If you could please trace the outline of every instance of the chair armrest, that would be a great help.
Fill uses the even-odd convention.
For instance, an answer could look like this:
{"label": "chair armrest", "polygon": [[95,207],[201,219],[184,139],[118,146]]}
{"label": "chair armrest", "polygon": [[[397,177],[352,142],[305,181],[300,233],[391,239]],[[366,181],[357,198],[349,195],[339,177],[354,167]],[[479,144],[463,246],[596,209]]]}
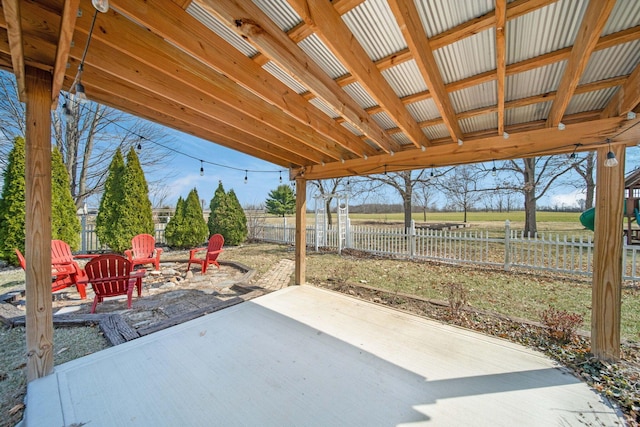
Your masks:
{"label": "chair armrest", "polygon": [[163,251],[163,249],[161,248],[156,248],[155,251],[155,257],[159,259],[160,256]]}
{"label": "chair armrest", "polygon": [[200,247],[200,248],[191,249],[189,253],[190,253],[190,258],[196,253],[200,251],[206,250],[208,248],[204,247]]}
{"label": "chair armrest", "polygon": [[212,251],[208,251],[209,256],[210,255],[214,255],[219,254],[225,250],[223,249],[219,249],[221,250]]}
{"label": "chair armrest", "polygon": [[124,253],[127,258],[130,262],[131,260],[132,262],[133,256],[132,250],[128,250],[130,249],[126,250],[125,249]]}

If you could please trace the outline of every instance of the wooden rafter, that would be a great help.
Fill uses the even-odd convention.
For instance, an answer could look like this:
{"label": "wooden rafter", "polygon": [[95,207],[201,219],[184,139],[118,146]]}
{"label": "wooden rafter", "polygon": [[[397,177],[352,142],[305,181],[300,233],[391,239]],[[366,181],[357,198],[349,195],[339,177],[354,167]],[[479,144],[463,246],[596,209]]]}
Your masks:
{"label": "wooden rafter", "polygon": [[496,65],[497,87],[497,121],[498,135],[504,135],[504,129],[505,95],[506,65],[506,14],[507,8],[506,0],[496,0],[495,6],[496,26],[495,32],[496,36]]}
{"label": "wooden rafter", "polygon": [[418,147],[429,144],[428,140],[414,119],[404,106],[389,84],[374,64],[343,21],[339,13],[332,7],[330,3],[323,0],[291,0],[290,4],[308,25],[312,26],[314,32],[335,55],[352,74],[357,76],[359,82],[387,113],[390,117],[403,131],[414,145]]}
{"label": "wooden rafter", "polygon": [[220,73],[231,78],[241,86],[251,91],[305,125],[312,124],[319,133],[343,145],[345,149],[353,153],[371,155],[376,153],[371,148],[345,129],[335,128],[331,119],[314,108],[310,109],[307,100],[294,92],[250,59],[240,53],[193,18],[179,13],[179,9],[169,0],[156,0],[153,8],[147,8],[141,2],[111,1],[113,6],[134,19],[138,19],[152,28],[154,33],[168,40],[203,63],[213,68]]}
{"label": "wooden rafter", "polygon": [[602,118],[611,117],[627,113],[635,109],[640,102],[640,64],[639,64],[613,97],[603,111],[601,115]]}
{"label": "wooden rafter", "polygon": [[601,33],[616,2],[615,0],[591,0],[587,8],[575,41],[564,73],[562,77],[557,91],[558,95],[554,101],[547,119],[547,126],[554,127],[560,123],[576,87],[592,53],[595,48]]}
{"label": "wooden rafter", "polygon": [[[269,58],[307,87],[335,111],[375,142],[385,151],[398,150],[397,143],[390,138],[365,112],[354,100],[350,97],[314,62],[294,43],[256,6],[250,2],[242,2],[230,1],[221,2],[206,0],[201,5],[220,18],[221,22],[238,32]],[[251,15],[251,19],[246,18]]]}
{"label": "wooden rafter", "polygon": [[21,102],[26,102],[25,62],[24,55],[23,37],[22,33],[20,0],[6,0],[2,2],[12,61],[13,72],[16,78],[18,97]]}
{"label": "wooden rafter", "polygon": [[438,67],[431,47],[413,0],[389,0],[389,5],[399,25],[404,37],[425,82],[454,143],[462,139],[463,135],[455,116],[454,110],[448,94],[445,89],[443,80]]}
{"label": "wooden rafter", "polygon": [[59,32],[55,63],[53,68],[52,93],[52,109],[55,109],[58,103],[59,93],[62,88],[65,73],[68,62],[68,57],[79,6],[81,0],[65,0],[63,8]]}

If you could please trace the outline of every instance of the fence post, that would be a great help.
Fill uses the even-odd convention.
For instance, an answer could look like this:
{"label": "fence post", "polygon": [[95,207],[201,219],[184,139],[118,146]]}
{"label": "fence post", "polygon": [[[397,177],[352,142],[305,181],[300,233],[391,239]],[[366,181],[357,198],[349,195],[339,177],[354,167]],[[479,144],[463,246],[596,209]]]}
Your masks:
{"label": "fence post", "polygon": [[350,234],[351,229],[350,218],[347,217],[346,222],[346,234],[345,232],[346,240],[345,247],[347,248],[351,248],[351,232]]}
{"label": "fence post", "polygon": [[510,221],[506,219],[505,224],[505,230],[504,249],[505,253],[504,254],[504,270],[506,271],[510,271]]}
{"label": "fence post", "polygon": [[410,224],[409,233],[409,249],[410,253],[409,254],[411,260],[415,257],[416,247],[416,235],[415,220],[412,219]]}

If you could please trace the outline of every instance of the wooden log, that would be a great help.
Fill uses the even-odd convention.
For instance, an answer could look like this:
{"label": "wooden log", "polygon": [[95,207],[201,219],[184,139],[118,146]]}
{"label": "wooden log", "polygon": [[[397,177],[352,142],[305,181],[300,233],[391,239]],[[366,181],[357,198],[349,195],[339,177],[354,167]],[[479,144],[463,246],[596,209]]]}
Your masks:
{"label": "wooden log", "polygon": [[615,167],[603,167],[609,148],[605,147],[599,148],[597,152],[597,174],[596,209],[594,237],[594,251],[592,293],[591,344],[593,355],[602,360],[617,360],[620,356],[621,287],[622,283],[623,217],[625,146],[615,146],[610,148],[620,163]]}
{"label": "wooden log", "polygon": [[105,317],[100,323],[100,328],[104,335],[110,342],[114,346],[140,337],[140,334],[135,329],[131,328],[125,320],[118,314],[113,314]]}
{"label": "wooden log", "polygon": [[295,285],[303,285],[306,281],[306,198],[306,179],[303,177],[296,177],[296,221],[295,244]]}
{"label": "wooden log", "polygon": [[25,193],[26,211],[25,225],[26,241],[25,245],[26,271],[26,333],[27,355],[27,380],[31,381],[49,374],[53,371],[53,333],[51,287],[51,123],[52,76],[49,72],[30,67],[26,67],[26,87],[27,91],[25,140],[26,144],[26,189]]}

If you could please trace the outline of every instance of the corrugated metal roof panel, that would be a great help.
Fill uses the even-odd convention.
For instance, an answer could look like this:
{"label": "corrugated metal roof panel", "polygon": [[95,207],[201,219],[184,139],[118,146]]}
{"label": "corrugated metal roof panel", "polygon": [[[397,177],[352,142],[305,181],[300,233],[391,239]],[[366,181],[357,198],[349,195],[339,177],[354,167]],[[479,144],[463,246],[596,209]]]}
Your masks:
{"label": "corrugated metal roof panel", "polygon": [[397,52],[407,47],[407,45],[400,30],[393,14],[385,0],[367,0],[347,13],[342,16],[343,20],[348,27],[367,53],[370,58],[375,61]]}
{"label": "corrugated metal roof panel", "polygon": [[549,92],[556,91],[565,69],[567,61],[561,61],[546,66],[533,69],[529,71],[509,76],[507,76],[505,84],[505,100],[509,101],[542,94]]}
{"label": "corrugated metal roof panel", "polygon": [[302,85],[296,80],[287,73],[282,70],[277,64],[272,61],[270,61],[264,65],[263,68],[275,77],[293,90],[299,94],[303,93],[308,92],[308,89]]}
{"label": "corrugated metal roof panel", "polygon": [[495,70],[496,66],[495,56],[495,30],[492,28],[487,30],[466,38],[437,50],[433,53],[442,75],[445,84],[460,80],[486,71]]}
{"label": "corrugated metal roof panel", "polygon": [[617,32],[629,28],[640,25],[640,1],[636,0],[617,0],[608,21],[603,30],[602,36]]}
{"label": "corrugated metal roof panel", "polygon": [[546,102],[539,103],[517,108],[513,108],[505,110],[505,125],[512,125],[540,120],[546,120],[552,104],[551,100]]}
{"label": "corrugated metal roof panel", "polygon": [[407,105],[407,108],[410,113],[417,122],[420,122],[436,118],[441,117],[440,112],[434,102],[432,98],[425,100],[413,103]]}
{"label": "corrugated metal roof panel", "polygon": [[572,45],[575,38],[587,6],[587,0],[561,0],[507,22],[506,30],[507,40],[507,64],[513,63],[528,59]]}
{"label": "corrugated metal roof panel", "polygon": [[395,133],[391,135],[391,138],[396,141],[399,145],[404,146],[412,146],[413,144],[409,138],[403,133],[399,132],[400,133]]}
{"label": "corrugated metal roof panel", "polygon": [[497,129],[497,113],[492,113],[464,119],[459,121],[461,129],[464,134],[490,129]]}
{"label": "corrugated metal roof panel", "polygon": [[391,129],[398,128],[397,124],[393,121],[387,113],[383,111],[375,114],[371,116],[374,121],[381,127],[386,130]]}
{"label": "corrugated metal roof panel", "polygon": [[302,20],[292,7],[286,1],[260,0],[252,0],[273,22],[280,27],[280,29],[286,32],[298,25]]}
{"label": "corrugated metal roof panel", "polygon": [[359,83],[355,82],[344,87],[343,89],[363,108],[368,108],[372,107],[377,106],[377,103]]}
{"label": "corrugated metal roof panel", "polygon": [[430,126],[422,129],[427,137],[431,140],[450,137],[449,132],[447,128],[444,124],[437,124],[439,125]]}
{"label": "corrugated metal roof panel", "polygon": [[358,136],[362,136],[363,134],[361,131],[350,123],[351,122],[342,122],[341,125],[353,133]]}
{"label": "corrugated metal roof panel", "polygon": [[234,47],[247,56],[252,57],[259,52],[250,44],[220,22],[195,2],[191,2],[186,10],[189,14],[229,43]]}
{"label": "corrugated metal roof panel", "polygon": [[469,20],[483,15],[494,10],[495,6],[494,0],[485,0],[465,1],[463,8],[460,1],[442,0],[430,0],[428,1],[417,1],[416,5],[422,24],[426,31],[427,37],[432,37]]}
{"label": "corrugated metal roof panel", "polygon": [[383,75],[397,95],[401,98],[428,90],[426,84],[416,64],[415,60],[412,60],[404,62],[382,72]]}
{"label": "corrugated metal roof panel", "polygon": [[333,79],[337,78],[348,73],[348,71],[340,61],[322,41],[317,35],[312,34],[297,45]]}
{"label": "corrugated metal roof panel", "polygon": [[568,115],[587,111],[600,110],[606,106],[611,97],[619,88],[615,87],[596,91],[575,95],[574,95],[568,105],[565,114]]}
{"label": "corrugated metal roof panel", "polygon": [[495,106],[497,103],[497,81],[492,81],[450,93],[449,96],[453,105],[455,112],[458,113],[462,112],[490,106]]}
{"label": "corrugated metal roof panel", "polygon": [[326,114],[330,117],[335,119],[335,118],[339,117],[339,114],[338,114],[321,99],[316,97],[316,98],[311,99],[309,102],[321,111]]}
{"label": "corrugated metal roof panel", "polygon": [[626,43],[602,50],[594,52],[591,56],[579,83],[583,84],[623,75],[629,75],[640,62],[640,40]]}

